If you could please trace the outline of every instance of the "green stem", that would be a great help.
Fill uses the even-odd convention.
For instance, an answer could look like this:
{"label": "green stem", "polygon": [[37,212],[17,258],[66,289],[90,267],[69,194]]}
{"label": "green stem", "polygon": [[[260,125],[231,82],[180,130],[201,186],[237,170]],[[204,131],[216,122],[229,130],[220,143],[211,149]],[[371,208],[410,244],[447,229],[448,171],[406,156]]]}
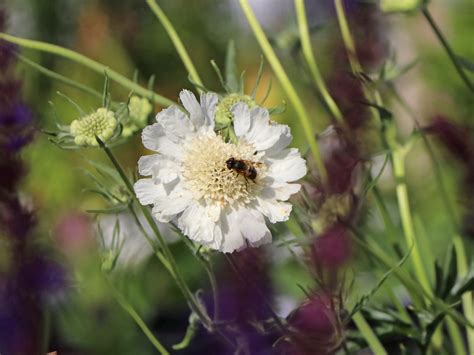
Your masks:
{"label": "green stem", "polygon": [[313,53],[311,45],[306,13],[304,4],[304,0],[294,0],[295,6],[302,48],[302,52],[312,75],[316,85],[324,100],[332,115],[339,123],[343,123],[342,113],[340,111],[337,105],[329,93],[318,67]]}
{"label": "green stem", "polygon": [[458,73],[461,78],[467,87],[474,93],[474,86],[459,63],[454,52],[451,48],[448,42],[428,10],[427,6],[423,6],[422,12],[425,18],[428,22],[431,27],[439,40],[446,51],[450,59]]}
{"label": "green stem", "polygon": [[393,166],[395,178],[397,182],[396,189],[397,196],[401,220],[402,226],[406,240],[407,246],[413,245],[413,250],[412,250],[415,272],[422,286],[427,293],[432,293],[428,277],[424,268],[421,257],[418,240],[416,239],[414,227],[412,219],[408,197],[407,187],[405,179],[405,158],[404,160],[405,153],[399,146],[393,151],[392,158]]}
{"label": "green stem", "polygon": [[[459,230],[459,218],[456,213],[456,207],[449,194],[445,182],[441,165],[436,157],[434,150],[425,134],[422,134],[422,140],[433,164],[435,178],[439,187],[442,200],[447,214],[455,231]],[[455,233],[453,237],[453,242],[457,257],[457,266],[460,278],[464,277],[468,271],[468,262],[463,241],[459,233]],[[419,129],[419,123],[413,111],[404,98],[400,94],[393,83],[388,85],[392,94],[402,107],[412,118]],[[472,292],[467,292],[462,297],[463,311],[467,320],[474,324],[474,312],[472,296]],[[474,329],[466,326],[468,345],[470,353],[474,354]]]}
{"label": "green stem", "polygon": [[152,332],[140,316],[133,307],[125,298],[115,287],[110,280],[107,279],[111,290],[114,297],[122,308],[128,313],[153,345],[158,350],[160,354],[165,355],[169,355],[169,353],[166,349],[160,342],[153,334]]}
{"label": "green stem", "polygon": [[355,44],[351,35],[347,19],[345,14],[344,5],[342,4],[342,0],[335,0],[335,6],[339,25],[344,44],[348,55],[350,65],[353,72],[355,74],[362,72],[362,68],[357,57],[356,49]]}
{"label": "green stem", "polygon": [[75,88],[97,98],[102,99],[103,94],[97,91],[92,89],[87,86],[80,83],[64,76],[46,68],[35,62],[21,55],[17,55],[17,57],[20,61],[33,68],[39,72],[49,77],[62,83]]}
{"label": "green stem", "polygon": [[22,47],[33,49],[57,55],[83,65],[101,74],[107,73],[107,76],[112,80],[138,94],[148,98],[157,104],[164,106],[169,106],[176,103],[164,97],[159,95],[152,91],[146,89],[126,77],[111,69],[83,55],[71,50],[55,45],[48,43],[21,38],[9,35],[4,33],[0,33],[0,39],[16,44]]}
{"label": "green stem", "polygon": [[203,84],[193,63],[184,46],[184,45],[169,19],[163,11],[156,2],[155,0],[146,0],[147,4],[159,20],[165,29],[181,59],[185,67],[188,72],[194,83],[198,84],[196,87],[199,92],[202,92],[201,87],[203,87]]}
{"label": "green stem", "polygon": [[370,348],[375,355],[386,355],[387,353],[383,346],[380,342],[376,335],[373,331],[368,323],[359,311],[353,315],[352,319],[359,330],[367,342]]}
{"label": "green stem", "polygon": [[301,100],[283,68],[253,12],[247,0],[240,0],[240,5],[255,36],[264,54],[271,66],[283,89],[294,107],[303,129],[306,138],[322,179],[325,183],[327,179],[327,174],[314,134],[308,114]]}
{"label": "green stem", "polygon": [[100,145],[112,163],[130,192],[138,204],[148,223],[152,229],[158,240],[165,257],[169,263],[170,267],[172,271],[171,274],[175,280],[183,295],[187,300],[193,312],[195,312],[199,317],[204,326],[208,329],[212,330],[212,321],[203,310],[201,306],[195,299],[181,275],[171,252],[166,242],[161,235],[155,222],[149,210],[146,206],[141,205],[137,198],[132,184],[126,175],[116,158],[110,150],[102,141],[98,140]]}

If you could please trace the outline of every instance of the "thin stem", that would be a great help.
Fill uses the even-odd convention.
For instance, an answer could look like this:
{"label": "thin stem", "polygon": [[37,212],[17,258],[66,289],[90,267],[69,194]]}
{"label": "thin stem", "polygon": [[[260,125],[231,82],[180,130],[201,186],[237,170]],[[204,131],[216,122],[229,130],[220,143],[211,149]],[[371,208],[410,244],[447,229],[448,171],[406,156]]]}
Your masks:
{"label": "thin stem", "polygon": [[359,311],[353,315],[352,319],[362,335],[375,355],[387,355],[387,351],[386,351],[374,332],[373,331],[368,323]]}
{"label": "thin stem", "polygon": [[166,242],[161,235],[155,222],[148,209],[140,203],[136,197],[133,186],[120,165],[115,157],[108,147],[104,145],[104,143],[98,140],[100,145],[120,175],[127,188],[137,202],[148,223],[152,229],[158,240],[166,258],[170,265],[172,271],[171,274],[174,278],[183,295],[187,300],[191,308],[199,317],[204,326],[209,329],[212,329],[212,322],[202,309],[195,299],[193,295],[184,281],[180,273],[173,256]]}
{"label": "thin stem", "polygon": [[448,42],[433,18],[426,5],[422,8],[422,12],[425,18],[426,19],[447,53],[456,70],[463,81],[470,91],[474,92],[474,86],[465,72],[459,63],[454,52],[451,48]]}
{"label": "thin stem", "polygon": [[397,148],[393,151],[392,158],[393,166],[395,178],[397,182],[396,189],[397,196],[402,226],[406,240],[407,246],[413,245],[413,250],[412,250],[415,272],[421,284],[425,291],[431,293],[431,289],[428,277],[424,268],[422,261],[419,247],[419,243],[416,237],[412,218],[410,208],[408,197],[407,187],[405,179],[405,152],[402,151],[402,148]]}
{"label": "thin stem", "polygon": [[313,53],[311,45],[306,13],[304,4],[304,0],[294,0],[298,25],[302,47],[302,52],[312,75],[316,85],[333,117],[340,123],[343,123],[342,113],[340,111],[337,105],[329,93],[318,67]]}
{"label": "thin stem", "polygon": [[356,74],[362,72],[362,68],[357,57],[356,49],[355,44],[351,35],[342,0],[335,0],[335,4],[338,21],[341,33],[346,50],[348,55],[349,61],[352,71]]}
{"label": "thin stem", "polygon": [[261,27],[247,0],[239,0],[242,9],[253,32],[264,54],[271,66],[282,87],[295,110],[302,126],[307,141],[310,147],[311,152],[314,158],[323,182],[327,181],[327,172],[322,159],[314,134],[309,117],[304,105],[287,75]]}
{"label": "thin stem", "polygon": [[160,342],[153,334],[152,332],[140,316],[133,307],[125,298],[116,288],[108,278],[107,278],[110,288],[114,297],[122,308],[124,310],[128,313],[153,345],[158,350],[160,354],[165,355],[169,355],[169,353],[166,349]]}
{"label": "thin stem", "polygon": [[171,22],[155,0],[146,0],[147,4],[159,20],[165,29],[170,38],[184,65],[194,83],[198,84],[196,87],[199,92],[202,92],[201,87],[203,87],[203,84],[193,63],[184,46],[184,45],[176,31]]}
{"label": "thin stem", "polygon": [[[445,209],[455,231],[459,231],[459,218],[456,213],[456,207],[449,194],[445,182],[441,165],[436,156],[434,150],[426,136],[422,134],[422,140],[433,164],[435,178],[440,189],[440,193]],[[468,271],[468,264],[464,244],[460,235],[456,232],[453,237],[453,242],[457,257],[457,266],[460,277],[464,277]],[[390,83],[388,86],[392,94],[402,107],[412,118],[419,129],[420,126],[415,114],[404,98],[403,98],[394,85]],[[463,311],[467,320],[474,324],[474,312],[472,296],[472,292],[467,292],[462,297]],[[470,353],[474,353],[474,328],[466,327],[467,336]]]}
{"label": "thin stem", "polygon": [[0,33],[0,39],[16,44],[23,47],[37,50],[57,55],[83,65],[101,74],[107,73],[107,76],[112,80],[138,94],[146,97],[155,103],[166,107],[175,104],[175,102],[144,88],[121,74],[83,55],[71,50],[55,45],[48,43],[21,38],[9,35],[4,33]]}
{"label": "thin stem", "polygon": [[39,72],[49,77],[62,83],[75,88],[97,98],[101,99],[103,95],[99,92],[90,88],[89,87],[69,78],[55,72],[21,55],[17,55],[18,59],[25,64],[35,69]]}

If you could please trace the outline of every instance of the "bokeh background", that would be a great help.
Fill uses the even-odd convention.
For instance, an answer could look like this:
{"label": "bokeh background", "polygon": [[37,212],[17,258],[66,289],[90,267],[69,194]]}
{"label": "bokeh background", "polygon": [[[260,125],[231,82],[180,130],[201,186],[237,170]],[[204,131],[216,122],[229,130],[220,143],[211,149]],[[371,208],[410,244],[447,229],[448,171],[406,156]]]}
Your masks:
{"label": "bokeh background", "polygon": [[[61,354],[151,354],[153,349],[130,317],[116,304],[100,272],[100,257],[94,231],[94,216],[83,211],[104,206],[97,196],[86,191],[92,182],[83,171],[89,167],[87,159],[105,162],[104,157],[94,150],[78,153],[60,150],[39,133],[24,155],[29,171],[23,186],[25,196],[35,207],[39,223],[37,232],[41,239],[53,247],[71,277],[68,287],[53,303],[51,349],[59,348]],[[131,78],[136,70],[140,82],[145,85],[151,75],[156,75],[155,91],[176,101],[181,88],[193,89],[183,65],[163,28],[142,0],[7,0],[5,5],[9,15],[7,32],[18,36],[54,43],[79,52]],[[398,63],[407,64],[416,60],[416,65],[396,81],[396,85],[413,109],[420,122],[427,124],[434,116],[444,116],[461,123],[471,125],[474,103],[424,18],[418,13],[381,15],[379,30],[386,40],[386,50],[395,55]],[[165,0],[159,2],[181,36],[207,88],[214,91],[223,91],[210,63],[212,58],[223,68],[226,48],[229,40],[235,40],[239,70],[246,70],[245,83],[252,89],[260,61],[261,53],[236,0]],[[184,301],[170,278],[157,261],[151,259],[138,269],[124,272],[121,288],[128,299],[167,345],[178,342],[184,333],[188,316]],[[330,120],[301,67],[293,2],[286,0],[253,0],[251,4],[309,110],[316,132],[322,131]],[[450,237],[449,223],[433,176],[431,162],[417,142],[408,160],[410,197],[418,218],[424,222],[426,239],[437,255],[442,254]],[[76,110],[56,93],[64,92],[89,111],[101,104],[98,100],[46,77],[27,66],[19,64],[17,71],[23,82],[25,101],[30,105],[41,129],[54,128],[55,117],[66,125],[76,118]],[[456,51],[467,58],[474,58],[474,3],[469,0],[433,0],[429,8]],[[333,71],[333,39],[338,30],[330,0],[311,0],[306,3],[312,34],[314,52],[325,77]],[[278,295],[279,312],[284,315],[304,297],[297,284],[309,284],[308,277],[284,251],[274,245],[269,247],[272,258],[271,278]],[[101,91],[104,78],[83,67],[51,55],[25,50],[24,55],[50,69]],[[204,273],[180,242],[171,247],[193,289],[208,289]],[[454,200],[462,202],[459,192],[463,174],[462,166],[437,146],[437,151]],[[146,154],[137,135],[132,142],[115,150],[128,171],[134,171],[138,157]],[[373,285],[374,279],[363,259],[355,258],[352,268],[357,282],[354,292],[360,294]],[[388,105],[393,112],[401,134],[408,136],[414,128],[413,119],[397,103],[389,101]],[[291,126],[295,137],[294,145],[306,151],[306,146],[293,111],[290,107],[275,119]],[[379,182],[395,218],[397,209],[393,193],[394,181],[387,172]],[[272,91],[265,105],[269,107],[281,104],[286,99],[277,82],[273,80]],[[182,353],[204,353],[212,341],[203,338]],[[113,84],[111,90],[114,100],[126,100],[129,91]],[[260,97],[273,74],[266,65]],[[372,225],[381,225],[376,216],[369,214]],[[385,299],[382,289],[376,297]],[[380,238],[384,238],[383,230],[379,227]]]}

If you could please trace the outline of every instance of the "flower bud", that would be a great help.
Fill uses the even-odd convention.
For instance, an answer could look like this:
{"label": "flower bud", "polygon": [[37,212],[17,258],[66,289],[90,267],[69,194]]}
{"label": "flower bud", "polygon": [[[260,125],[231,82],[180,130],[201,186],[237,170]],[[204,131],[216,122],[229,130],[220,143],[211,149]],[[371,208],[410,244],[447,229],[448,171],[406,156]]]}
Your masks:
{"label": "flower bud", "polygon": [[96,137],[98,137],[104,142],[108,140],[112,137],[117,126],[117,121],[113,112],[108,110],[105,108],[99,108],[97,111],[89,115],[73,121],[70,126],[70,132],[74,138],[75,144],[83,146],[99,146]]}

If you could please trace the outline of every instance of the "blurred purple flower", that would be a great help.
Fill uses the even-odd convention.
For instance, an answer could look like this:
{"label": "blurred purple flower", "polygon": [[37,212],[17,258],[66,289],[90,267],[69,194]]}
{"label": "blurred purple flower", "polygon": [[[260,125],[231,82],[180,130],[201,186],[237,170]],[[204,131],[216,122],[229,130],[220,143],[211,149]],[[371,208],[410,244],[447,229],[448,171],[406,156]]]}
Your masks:
{"label": "blurred purple flower", "polygon": [[[279,335],[272,332],[261,331],[266,327],[262,324],[273,317],[268,307],[273,305],[273,294],[270,279],[267,270],[266,256],[262,248],[248,248],[238,252],[234,252],[231,256],[231,269],[219,278],[222,282],[219,291],[219,322],[223,324],[222,330],[242,348],[243,353],[256,354],[271,353],[272,345]],[[233,354],[236,349],[228,349],[218,352],[224,354]]]}
{"label": "blurred purple flower", "polygon": [[312,246],[312,251],[313,263],[324,268],[334,271],[343,266],[350,260],[351,252],[351,243],[349,233],[346,227],[339,223],[332,226],[314,240]]}
{"label": "blurred purple flower", "polygon": [[287,340],[281,347],[282,353],[294,355],[304,355],[315,354],[322,355],[334,353],[340,345],[342,340],[338,316],[338,303],[329,296],[322,294],[314,294],[287,317],[289,328],[289,333],[286,338]]}
{"label": "blurred purple flower", "polygon": [[[66,273],[60,264],[46,257],[45,251],[40,249],[35,241],[34,230],[36,223],[36,215],[20,200],[18,186],[26,172],[19,153],[22,148],[32,140],[34,129],[33,115],[21,99],[21,82],[14,78],[12,67],[15,57],[15,48],[4,41],[0,41],[0,108],[0,187],[0,242],[4,247],[2,257],[4,261],[0,270],[0,353],[9,355],[38,354],[44,350],[44,302],[64,288],[66,284]],[[0,33],[5,29],[5,11],[0,7]]]}

